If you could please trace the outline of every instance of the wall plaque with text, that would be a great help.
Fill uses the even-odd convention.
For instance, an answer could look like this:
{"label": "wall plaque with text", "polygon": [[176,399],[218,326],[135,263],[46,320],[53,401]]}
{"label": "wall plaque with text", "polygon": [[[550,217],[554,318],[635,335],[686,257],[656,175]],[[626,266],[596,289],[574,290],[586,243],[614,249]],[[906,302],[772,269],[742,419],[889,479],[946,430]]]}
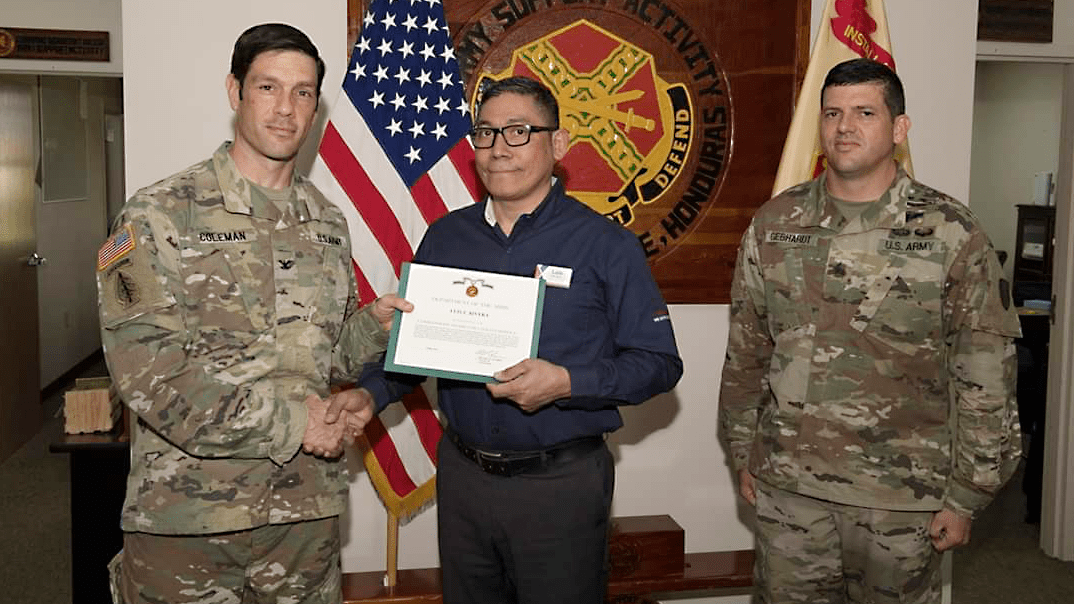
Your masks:
{"label": "wall plaque with text", "polygon": [[0,59],[32,59],[106,62],[110,61],[110,40],[108,31],[96,31],[14,28],[0,28]]}

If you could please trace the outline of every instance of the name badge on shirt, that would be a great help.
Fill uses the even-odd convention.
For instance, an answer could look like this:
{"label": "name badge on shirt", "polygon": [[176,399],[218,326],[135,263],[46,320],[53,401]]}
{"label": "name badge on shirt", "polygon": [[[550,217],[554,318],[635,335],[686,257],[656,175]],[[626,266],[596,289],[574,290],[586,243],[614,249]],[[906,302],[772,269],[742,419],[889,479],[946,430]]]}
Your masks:
{"label": "name badge on shirt", "polygon": [[787,244],[798,246],[812,246],[816,245],[816,236],[811,234],[772,231],[766,233],[766,243]]}
{"label": "name badge on shirt", "polygon": [[342,237],[334,235],[314,231],[313,234],[313,241],[318,244],[327,246],[338,247],[342,247],[344,242]]}
{"label": "name badge on shirt", "polygon": [[573,271],[572,268],[551,266],[542,264],[538,264],[534,276],[545,280],[548,286],[563,288],[569,288]]}
{"label": "name badge on shirt", "polygon": [[919,239],[891,237],[880,240],[880,251],[885,252],[900,252],[929,253],[942,250],[942,243],[936,239]]}
{"label": "name badge on shirt", "polygon": [[198,233],[197,238],[200,243],[248,243],[256,240],[256,232],[244,230],[224,230],[222,231],[202,231]]}

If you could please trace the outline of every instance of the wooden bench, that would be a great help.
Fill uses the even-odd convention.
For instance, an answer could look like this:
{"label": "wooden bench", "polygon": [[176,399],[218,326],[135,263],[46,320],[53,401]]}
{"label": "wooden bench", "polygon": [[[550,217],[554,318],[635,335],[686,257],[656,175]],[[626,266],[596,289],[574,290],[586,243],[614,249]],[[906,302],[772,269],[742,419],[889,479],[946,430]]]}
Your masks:
{"label": "wooden bench", "polygon": [[[683,553],[684,533],[669,515],[614,518],[609,543],[611,566],[606,602],[615,604],[655,602],[653,594],[739,590],[752,586],[753,576],[754,550]],[[371,604],[378,603],[417,604],[442,602],[440,568],[399,569],[396,586],[390,588],[383,585],[384,572],[379,571],[343,573],[343,600],[345,604]]]}
{"label": "wooden bench", "polygon": [[[752,583],[754,550],[687,553],[681,572],[671,572],[658,576],[614,578],[609,581],[607,601],[617,603],[635,602],[639,603],[652,602],[652,594],[668,594],[678,592],[708,591],[750,587]],[[393,589],[382,585],[384,573],[378,571],[343,574],[343,600],[345,604],[371,604],[378,603],[411,604],[442,603],[439,568],[398,570],[398,583]]]}

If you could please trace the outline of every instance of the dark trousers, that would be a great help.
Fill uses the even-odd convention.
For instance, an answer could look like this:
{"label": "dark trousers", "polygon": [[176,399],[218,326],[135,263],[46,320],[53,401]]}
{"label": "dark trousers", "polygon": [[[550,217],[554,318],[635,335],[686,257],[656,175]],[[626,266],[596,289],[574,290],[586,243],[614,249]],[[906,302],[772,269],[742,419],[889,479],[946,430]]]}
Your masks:
{"label": "dark trousers", "polygon": [[607,580],[607,545],[610,509],[614,485],[614,460],[605,445],[593,453],[538,474],[525,474],[507,477],[488,474],[462,455],[451,441],[444,437],[439,443],[437,483],[440,563],[442,568],[443,600],[445,604],[599,604],[603,602]]}

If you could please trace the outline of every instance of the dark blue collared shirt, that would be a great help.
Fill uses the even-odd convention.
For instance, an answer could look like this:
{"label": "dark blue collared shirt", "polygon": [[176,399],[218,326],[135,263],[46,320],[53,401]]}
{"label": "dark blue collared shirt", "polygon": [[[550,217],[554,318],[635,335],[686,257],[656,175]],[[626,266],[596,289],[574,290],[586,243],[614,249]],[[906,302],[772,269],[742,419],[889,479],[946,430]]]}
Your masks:
{"label": "dark blue collared shirt", "polygon": [[[438,379],[439,406],[450,428],[471,445],[498,450],[539,450],[567,440],[614,431],[623,425],[617,405],[637,404],[674,387],[683,372],[667,308],[635,235],[566,195],[558,181],[536,211],[518,218],[509,237],[485,219],[487,201],[454,211],[430,226],[413,259],[417,263],[533,277],[539,264],[572,270],[569,287],[546,287],[538,351],[538,357],[566,368],[570,374],[572,395],[527,414],[510,401],[493,399],[483,383]],[[370,390],[380,409],[406,392],[421,378],[383,372],[380,365],[366,372],[360,384]]]}

